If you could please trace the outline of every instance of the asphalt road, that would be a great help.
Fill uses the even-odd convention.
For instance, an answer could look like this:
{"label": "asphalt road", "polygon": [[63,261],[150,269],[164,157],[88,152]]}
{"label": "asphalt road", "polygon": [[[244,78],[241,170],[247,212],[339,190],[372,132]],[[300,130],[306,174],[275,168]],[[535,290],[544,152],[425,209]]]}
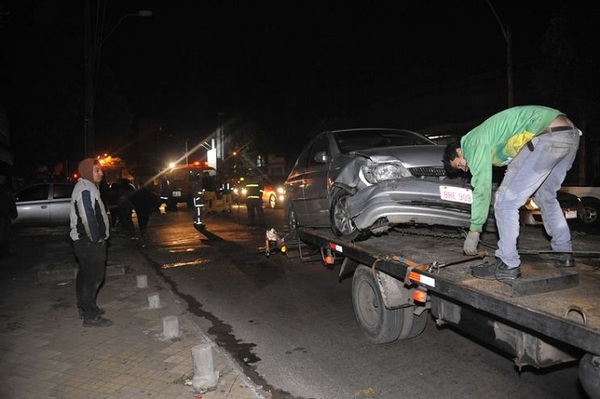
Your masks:
{"label": "asphalt road", "polygon": [[[196,317],[198,324],[220,345],[228,350],[254,381],[273,393],[273,398],[442,398],[586,398],[578,382],[576,364],[543,370],[525,369],[519,372],[511,360],[504,355],[481,345],[451,329],[437,327],[431,318],[422,336],[379,346],[372,345],[364,338],[355,321],[351,301],[351,278],[338,282],[339,263],[330,268],[324,267],[321,261],[301,262],[292,251],[289,258],[279,253],[266,257],[258,248],[264,244],[265,229],[251,228],[245,225],[245,209],[206,217],[207,232],[202,235],[191,226],[191,211],[181,208],[178,212],[155,216],[150,221],[147,245],[144,252]],[[283,211],[267,209],[267,226],[284,232]]]}

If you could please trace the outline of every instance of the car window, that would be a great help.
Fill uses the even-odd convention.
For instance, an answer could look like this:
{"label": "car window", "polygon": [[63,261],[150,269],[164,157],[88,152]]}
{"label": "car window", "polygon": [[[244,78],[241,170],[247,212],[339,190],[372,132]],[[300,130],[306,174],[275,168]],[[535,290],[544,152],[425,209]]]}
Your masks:
{"label": "car window", "polygon": [[302,169],[306,168],[309,152],[310,154],[310,148],[312,147],[310,144],[304,147],[304,148],[298,157],[295,164],[293,168],[293,170],[298,171],[298,169]]}
{"label": "car window", "polygon": [[326,135],[321,135],[315,139],[308,158],[308,166],[312,166],[322,164],[315,161],[315,155],[320,152],[324,151],[327,155],[331,155],[328,138]]}
{"label": "car window", "polygon": [[17,202],[28,201],[32,201],[47,200],[48,196],[49,186],[45,184],[43,185],[37,185],[30,187],[24,189],[17,194]]}
{"label": "car window", "polygon": [[74,186],[65,184],[55,184],[54,187],[53,199],[60,199],[71,198],[72,193],[73,189]]}
{"label": "car window", "polygon": [[359,130],[335,132],[334,136],[341,153],[345,153],[374,148],[394,146],[431,145],[435,144],[425,137],[413,132],[398,130]]}

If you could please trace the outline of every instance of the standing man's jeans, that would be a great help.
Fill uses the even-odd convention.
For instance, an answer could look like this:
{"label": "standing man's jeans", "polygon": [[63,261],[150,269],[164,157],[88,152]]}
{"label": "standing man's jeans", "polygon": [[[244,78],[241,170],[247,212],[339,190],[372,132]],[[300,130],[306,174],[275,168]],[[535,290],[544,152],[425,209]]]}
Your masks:
{"label": "standing man's jeans", "polygon": [[74,252],[78,260],[79,268],[76,281],[76,286],[77,304],[85,320],[91,320],[95,318],[99,315],[99,309],[96,303],[96,298],[100,287],[104,281],[107,252],[107,244],[93,243],[85,239],[81,239],[73,242],[74,248]]}
{"label": "standing man's jeans", "polygon": [[543,223],[547,233],[551,238],[551,247],[554,252],[572,252],[571,234],[561,206],[556,198],[556,194],[564,181],[567,171],[571,168],[579,146],[581,132],[578,128],[543,134],[532,139],[533,151],[525,145],[508,166],[502,182],[495,196],[494,211],[499,236],[498,247],[495,254],[509,267],[516,267],[520,265],[520,259],[517,249],[517,241],[519,234],[519,209],[532,194],[535,201],[541,208]]}

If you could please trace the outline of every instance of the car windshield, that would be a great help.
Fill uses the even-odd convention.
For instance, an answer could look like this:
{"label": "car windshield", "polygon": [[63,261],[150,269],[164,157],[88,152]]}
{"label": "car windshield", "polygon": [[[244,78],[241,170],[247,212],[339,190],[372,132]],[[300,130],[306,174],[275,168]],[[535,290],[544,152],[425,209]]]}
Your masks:
{"label": "car windshield", "polygon": [[343,153],[375,148],[395,146],[430,145],[436,144],[425,137],[413,132],[401,130],[366,129],[360,130],[338,131],[333,133],[339,149]]}

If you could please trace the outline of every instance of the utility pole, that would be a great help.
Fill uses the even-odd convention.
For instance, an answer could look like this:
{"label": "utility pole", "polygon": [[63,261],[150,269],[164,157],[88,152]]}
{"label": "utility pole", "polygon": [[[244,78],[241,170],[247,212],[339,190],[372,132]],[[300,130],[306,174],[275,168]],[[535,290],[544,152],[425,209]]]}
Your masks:
{"label": "utility pole", "polygon": [[499,25],[506,43],[507,49],[506,58],[507,62],[506,64],[507,84],[507,88],[508,108],[512,107],[514,104],[514,98],[513,71],[512,48],[512,41],[510,29],[508,26],[505,28],[497,14],[491,2],[491,0],[487,0],[488,5],[497,21]]}
{"label": "utility pole", "polygon": [[85,0],[84,13],[84,26],[85,24],[84,45],[85,48],[84,53],[84,83],[84,105],[85,109],[84,120],[84,157],[92,157],[94,152],[93,140],[94,134],[93,130],[94,126],[93,115],[94,102],[93,87],[93,67],[92,50],[91,17],[91,7],[90,0]]}
{"label": "utility pole", "polygon": [[131,16],[146,17],[152,16],[152,11],[144,10],[122,16],[107,34],[102,38],[102,32],[96,31],[92,32],[92,23],[91,0],[85,0],[84,11],[84,58],[84,109],[84,157],[93,157],[95,152],[94,143],[94,122],[95,90],[96,92],[95,81],[96,69],[99,68],[100,48],[121,23],[125,19]]}

